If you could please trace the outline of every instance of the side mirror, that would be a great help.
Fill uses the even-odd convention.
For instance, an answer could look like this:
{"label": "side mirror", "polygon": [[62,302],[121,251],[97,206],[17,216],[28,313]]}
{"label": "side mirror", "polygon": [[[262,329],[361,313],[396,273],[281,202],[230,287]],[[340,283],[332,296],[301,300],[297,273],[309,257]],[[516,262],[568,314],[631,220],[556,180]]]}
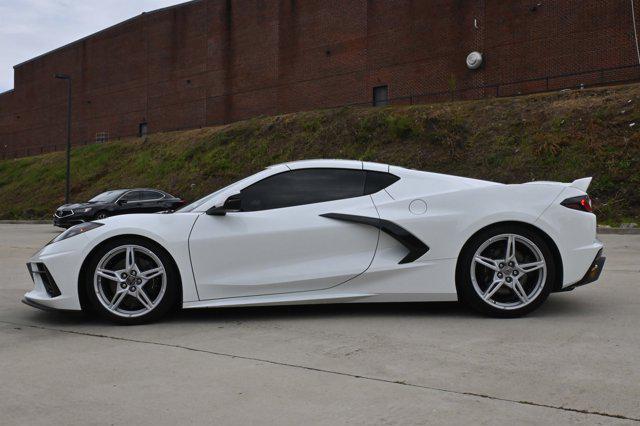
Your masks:
{"label": "side mirror", "polygon": [[241,194],[236,194],[231,196],[226,200],[222,206],[214,207],[210,208],[206,213],[213,216],[225,216],[229,212],[237,212],[241,211]]}

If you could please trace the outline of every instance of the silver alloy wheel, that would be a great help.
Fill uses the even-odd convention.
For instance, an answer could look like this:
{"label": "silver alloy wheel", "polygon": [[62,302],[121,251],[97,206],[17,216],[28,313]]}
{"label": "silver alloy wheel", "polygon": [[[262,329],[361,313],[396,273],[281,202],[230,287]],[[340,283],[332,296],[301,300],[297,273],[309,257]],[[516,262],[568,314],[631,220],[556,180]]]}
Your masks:
{"label": "silver alloy wheel", "polygon": [[533,302],[541,294],[547,275],[547,266],[543,254],[536,244],[530,240],[518,234],[502,234],[493,237],[483,243],[474,254],[470,270],[471,278],[475,290],[482,300],[494,307],[506,310],[512,310],[521,308]]}
{"label": "silver alloy wheel", "polygon": [[107,218],[107,214],[103,212],[101,213],[99,213],[96,217],[96,219],[103,219]]}
{"label": "silver alloy wheel", "polygon": [[150,250],[145,247],[137,245],[124,245],[115,248],[104,255],[98,264],[94,273],[94,291],[99,301],[107,310],[116,315],[129,318],[142,316],[154,310],[162,300],[167,286],[167,280],[165,268],[160,259]]}

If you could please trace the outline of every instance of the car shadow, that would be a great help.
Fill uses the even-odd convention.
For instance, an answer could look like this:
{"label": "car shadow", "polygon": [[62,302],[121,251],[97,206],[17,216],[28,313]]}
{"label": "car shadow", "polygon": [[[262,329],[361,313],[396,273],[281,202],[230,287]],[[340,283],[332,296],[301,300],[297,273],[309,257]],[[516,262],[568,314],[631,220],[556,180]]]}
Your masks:
{"label": "car shadow", "polygon": [[596,300],[589,298],[579,298],[572,294],[574,292],[560,293],[552,294],[539,309],[532,313],[530,316],[547,317],[555,317],[567,319],[578,319],[592,317],[596,314],[600,314],[609,310],[606,306],[596,302]]}
{"label": "car shadow", "polygon": [[[268,321],[285,319],[292,321],[315,319],[356,318],[428,318],[496,321],[496,319],[481,315],[457,302],[416,302],[412,303],[369,303],[347,304],[329,304],[278,306],[183,309],[171,313],[159,322],[163,324],[178,323],[227,322],[239,322]],[[582,318],[594,315],[594,306],[570,297],[552,295],[539,309],[524,317],[512,319],[512,321],[525,320],[532,318]],[[30,317],[42,325],[61,327],[95,325],[106,325],[111,323],[94,314],[84,313],[32,311]]]}
{"label": "car shadow", "polygon": [[[328,318],[364,318],[369,317],[410,318],[466,319],[495,321],[496,319],[478,313],[457,302],[414,302],[412,303],[374,303],[340,304],[299,305],[287,306],[245,307],[194,309],[187,309],[176,312],[166,319],[167,322],[199,322],[212,320],[229,321],[261,321],[286,319],[291,320],[302,320]],[[524,317],[511,319],[515,321],[530,318],[579,318],[594,315],[593,305],[586,305],[582,302],[568,297],[559,297],[552,295],[539,309]]]}
{"label": "car shadow", "polygon": [[[326,318],[388,317],[473,317],[478,315],[456,302],[418,302],[414,303],[381,303],[359,304],[333,304],[260,306],[242,307],[187,309],[176,310],[160,321],[160,323],[212,322],[236,322],[263,321],[287,319],[291,321]],[[88,325],[97,325],[112,324],[93,313],[44,311],[34,310],[30,313],[29,317],[41,325],[62,327]]]}
{"label": "car shadow", "polygon": [[186,309],[175,313],[167,321],[191,321],[196,322],[211,319],[227,321],[258,321],[286,319],[291,320],[301,320],[329,318],[382,317],[426,317],[430,316],[447,317],[468,317],[476,315],[457,302],[426,302],[424,303],[392,303],[348,304],[326,304],[282,306],[248,307],[217,308],[207,309]]}

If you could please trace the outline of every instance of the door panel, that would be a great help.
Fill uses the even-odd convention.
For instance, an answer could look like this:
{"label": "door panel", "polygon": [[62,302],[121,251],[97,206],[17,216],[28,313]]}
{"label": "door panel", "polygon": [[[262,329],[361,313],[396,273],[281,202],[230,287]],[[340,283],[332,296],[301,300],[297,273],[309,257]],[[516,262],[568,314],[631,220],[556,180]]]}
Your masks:
{"label": "door panel", "polygon": [[142,213],[142,209],[140,201],[141,199],[141,191],[130,191],[120,198],[127,203],[120,205],[116,208],[116,214],[121,214]]}
{"label": "door panel", "polygon": [[319,216],[328,213],[341,213],[375,217],[379,217],[369,195],[355,198],[262,211],[229,213],[225,216],[200,216],[194,226],[189,243],[193,267],[200,300],[326,289],[340,284],[364,272],[369,266],[373,258],[378,240],[379,229],[364,224],[348,223]]}
{"label": "door panel", "polygon": [[163,205],[164,195],[156,191],[143,191],[141,198],[141,212],[146,213],[152,213],[157,212],[163,210],[162,203]]}
{"label": "door panel", "polygon": [[140,201],[129,201],[124,207],[124,211],[122,212],[128,214],[133,213],[144,213],[144,205],[145,204]]}

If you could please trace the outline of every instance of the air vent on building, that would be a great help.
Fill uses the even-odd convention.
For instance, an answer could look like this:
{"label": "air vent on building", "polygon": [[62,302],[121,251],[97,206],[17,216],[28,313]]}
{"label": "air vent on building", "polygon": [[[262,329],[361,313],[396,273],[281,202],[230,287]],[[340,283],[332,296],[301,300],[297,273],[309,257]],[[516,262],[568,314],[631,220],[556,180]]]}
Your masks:
{"label": "air vent on building", "polygon": [[96,143],[103,143],[108,141],[109,139],[109,133],[107,132],[98,132],[96,133],[96,137],[95,139]]}
{"label": "air vent on building", "polygon": [[378,86],[373,88],[373,106],[384,106],[388,105],[388,86]]}

